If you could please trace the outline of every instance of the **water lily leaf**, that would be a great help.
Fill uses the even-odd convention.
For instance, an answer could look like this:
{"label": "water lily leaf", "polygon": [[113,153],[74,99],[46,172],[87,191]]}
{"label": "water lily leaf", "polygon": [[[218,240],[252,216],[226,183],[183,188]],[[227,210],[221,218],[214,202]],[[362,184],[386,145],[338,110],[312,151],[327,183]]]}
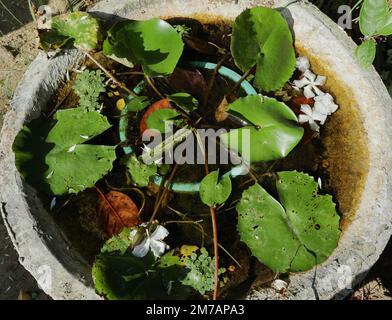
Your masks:
{"label": "water lily leaf", "polygon": [[107,130],[110,126],[106,118],[97,112],[85,112],[83,107],[73,109],[61,110],[55,113],[54,118],[57,122],[47,136],[46,142],[54,144],[54,148],[46,155],[45,161],[48,168],[46,172],[46,179],[53,193],[57,195],[68,193],[77,193],[95,185],[96,182],[112,169],[112,162],[116,159],[115,147],[111,146],[91,145],[85,143]]}
{"label": "water lily leaf", "polygon": [[51,30],[40,35],[41,41],[41,47],[45,50],[60,48],[70,41],[73,41],[74,46],[81,49],[92,50],[96,48],[98,44],[99,30],[99,24],[97,20],[89,14],[85,12],[74,12],[66,15],[53,17],[51,21]]}
{"label": "water lily leaf", "polygon": [[124,228],[137,226],[140,222],[138,215],[139,211],[135,203],[130,197],[123,193],[116,191],[111,191],[106,194],[99,192],[99,196],[97,212],[104,227],[105,231],[108,236],[112,236],[121,232]]}
{"label": "water lily leaf", "polygon": [[276,184],[281,204],[276,200],[262,187],[258,184],[251,187],[243,193],[242,198],[237,207],[239,216],[237,228],[241,236],[241,240],[247,244],[253,255],[275,272],[286,272],[290,271],[297,272],[310,269],[315,265],[323,262],[329,257],[337,245],[340,234],[339,225],[339,216],[330,195],[318,195],[318,183],[307,174],[292,171],[290,172],[279,172]]}
{"label": "water lily leaf", "polygon": [[218,182],[219,176],[219,171],[214,171],[209,174],[201,181],[200,188],[200,196],[203,203],[210,207],[214,207],[217,205],[223,204],[229,197],[232,191],[232,187],[231,180],[229,176],[225,176]]}
{"label": "water lily leaf", "polygon": [[380,35],[387,36],[392,33],[392,13],[389,8],[388,0],[364,0],[361,10],[359,23],[361,32],[366,36],[371,36]]}
{"label": "water lily leaf", "polygon": [[190,112],[196,110],[199,105],[199,104],[196,98],[187,93],[176,93],[171,95],[170,96],[169,94],[168,99],[176,104],[184,110]]}
{"label": "water lily leaf", "polygon": [[174,122],[173,118],[177,117],[180,114],[174,109],[160,109],[155,111],[148,117],[147,121],[147,125],[149,129],[153,129],[163,133],[165,132],[166,124],[166,122],[170,122],[168,121]]}
{"label": "water lily leaf", "polygon": [[247,9],[236,18],[233,28],[231,47],[231,51],[236,64],[243,72],[247,71],[257,64],[254,82],[255,86],[264,91],[273,91],[281,88],[291,77],[295,69],[295,65],[296,61],[292,35],[287,22],[278,11],[270,8],[262,7],[254,7],[256,8]]}
{"label": "water lily leaf", "polygon": [[138,159],[135,154],[124,157],[123,162],[126,166],[131,176],[132,180],[136,185],[140,187],[145,187],[149,185],[150,179],[153,175],[157,174],[157,167],[155,164],[151,164],[147,165]]}
{"label": "water lily leaf", "polygon": [[376,44],[375,40],[371,39],[365,41],[360,45],[356,48],[355,54],[358,61],[363,68],[367,68],[371,66],[375,58],[376,54]]}
{"label": "water lily leaf", "polygon": [[193,290],[179,282],[186,276],[186,270],[176,263],[180,259],[172,260],[168,259],[163,256],[161,258],[163,262],[157,261],[151,253],[143,258],[138,258],[133,255],[129,249],[131,242],[129,238],[130,229],[125,229],[121,234],[108,240],[95,260],[92,270],[92,274],[97,293],[110,300],[131,299],[183,299],[190,295]]}
{"label": "water lily leaf", "polygon": [[284,104],[272,98],[256,96],[241,97],[228,106],[228,112],[242,117],[250,124],[240,129],[234,130],[220,136],[222,143],[241,154],[244,159],[250,162],[270,161],[280,159],[287,156],[302,139],[305,130],[298,125],[297,118],[291,109]]}
{"label": "water lily leaf", "polygon": [[153,19],[142,21],[126,21],[116,24],[108,33],[108,37],[105,41],[103,47],[103,51],[105,55],[131,68],[134,64],[141,65],[145,73],[150,76],[168,75],[172,73],[177,64],[182,53],[184,44],[181,37],[171,25],[161,19],[153,18]]}

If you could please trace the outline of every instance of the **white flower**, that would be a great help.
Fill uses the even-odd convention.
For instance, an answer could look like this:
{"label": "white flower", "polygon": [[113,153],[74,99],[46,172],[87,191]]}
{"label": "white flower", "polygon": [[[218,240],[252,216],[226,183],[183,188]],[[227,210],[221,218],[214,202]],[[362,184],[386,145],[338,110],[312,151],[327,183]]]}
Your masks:
{"label": "white flower", "polygon": [[305,70],[304,77],[300,80],[295,80],[294,82],[294,86],[299,89],[304,89],[304,94],[306,98],[313,98],[317,95],[321,95],[324,93],[317,87],[324,85],[326,81],[326,77],[317,75],[317,76],[309,70]]}
{"label": "white flower", "polygon": [[318,121],[322,124],[324,124],[327,118],[327,115],[326,115],[319,113],[306,104],[302,105],[301,106],[301,112],[305,113],[304,114],[300,114],[298,119],[301,124],[305,123],[309,123],[310,126],[313,131],[315,131],[319,132],[320,126],[315,122]]}
{"label": "white flower", "polygon": [[298,57],[296,61],[296,68],[302,72],[308,71],[310,67],[310,63],[308,59],[309,58],[303,57]]}
{"label": "white flower", "polygon": [[[150,236],[148,228],[145,229],[145,233],[144,238],[141,243],[136,245],[133,249],[132,253],[137,257],[143,257],[147,255],[150,249],[156,258],[157,258],[164,254],[164,253],[168,247],[162,240],[166,238],[169,234],[168,230],[164,227],[159,224]],[[138,231],[137,229],[133,229],[130,234],[130,240],[133,241]]]}
{"label": "white flower", "polygon": [[314,110],[319,113],[324,114],[329,116],[330,115],[338,110],[338,105],[334,103],[334,99],[333,98],[330,94],[326,93],[325,93],[314,98],[315,102],[314,106]]}

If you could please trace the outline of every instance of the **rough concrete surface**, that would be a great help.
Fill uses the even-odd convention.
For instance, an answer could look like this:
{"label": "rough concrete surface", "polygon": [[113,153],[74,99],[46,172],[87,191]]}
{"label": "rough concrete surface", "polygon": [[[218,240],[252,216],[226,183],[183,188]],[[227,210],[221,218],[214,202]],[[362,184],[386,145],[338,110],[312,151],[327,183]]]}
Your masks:
{"label": "rough concrete surface", "polygon": [[[37,54],[37,36],[34,23],[31,23],[14,32],[6,35],[0,38],[0,83],[1,87],[0,94],[0,129],[3,121],[2,116],[8,106],[8,101],[11,96],[16,85],[28,66]],[[35,280],[31,276],[19,263],[17,255],[7,234],[5,226],[0,218],[0,299],[17,299],[21,292],[33,293],[28,295],[24,294],[21,298],[26,298],[46,299],[48,298],[38,287]],[[388,245],[380,259],[371,270],[365,280],[361,281],[357,289],[351,297],[354,299],[388,299],[392,288],[392,276],[390,271],[392,266],[392,243],[390,240]],[[14,3],[23,3],[26,1],[11,1]],[[5,14],[1,11],[0,18]],[[66,2],[59,0],[60,4]],[[26,16],[26,21],[30,20]]]}

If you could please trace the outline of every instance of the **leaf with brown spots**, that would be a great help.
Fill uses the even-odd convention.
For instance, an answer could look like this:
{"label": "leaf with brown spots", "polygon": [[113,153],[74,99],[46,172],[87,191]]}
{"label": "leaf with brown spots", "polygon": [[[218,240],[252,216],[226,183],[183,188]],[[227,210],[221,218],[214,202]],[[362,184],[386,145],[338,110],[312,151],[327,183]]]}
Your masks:
{"label": "leaf with brown spots", "polygon": [[101,191],[97,189],[99,196],[97,210],[106,233],[109,236],[117,235],[126,227],[133,227],[139,224],[140,222],[138,215],[139,211],[136,205],[130,197],[123,193],[116,191],[111,191],[105,195]]}

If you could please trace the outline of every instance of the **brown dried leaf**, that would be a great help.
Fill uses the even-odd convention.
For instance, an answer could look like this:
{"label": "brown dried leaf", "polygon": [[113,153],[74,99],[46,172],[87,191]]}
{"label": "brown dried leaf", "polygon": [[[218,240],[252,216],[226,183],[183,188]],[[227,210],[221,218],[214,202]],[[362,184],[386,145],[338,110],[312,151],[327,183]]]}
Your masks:
{"label": "brown dried leaf", "polygon": [[208,86],[203,76],[200,71],[196,70],[188,70],[180,68],[176,68],[172,75],[166,78],[165,81],[169,87],[173,89],[175,93],[176,92],[186,92],[190,94],[194,97],[199,101],[204,101],[204,96],[208,90]]}
{"label": "brown dried leaf", "polygon": [[229,104],[225,96],[222,101],[216,110],[215,114],[215,118],[217,122],[221,122],[225,121],[228,117],[229,114],[226,112]]}
{"label": "brown dried leaf", "polygon": [[111,191],[105,195],[99,191],[99,195],[98,206],[97,210],[104,227],[105,231],[108,236],[112,236],[120,233],[124,227],[133,227],[141,223],[138,216],[139,212],[138,208],[131,198],[123,193],[116,191]]}

